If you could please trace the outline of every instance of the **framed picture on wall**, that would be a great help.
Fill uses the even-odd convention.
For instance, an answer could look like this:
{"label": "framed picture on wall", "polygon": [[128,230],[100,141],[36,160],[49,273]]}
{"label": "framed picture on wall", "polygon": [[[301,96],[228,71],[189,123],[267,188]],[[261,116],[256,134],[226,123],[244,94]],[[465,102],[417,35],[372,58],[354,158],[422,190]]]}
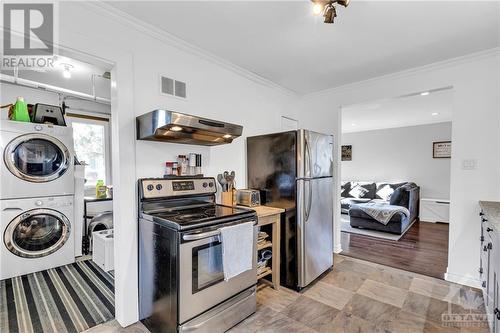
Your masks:
{"label": "framed picture on wall", "polygon": [[344,161],[352,161],[352,145],[343,145],[342,147],[341,156],[341,160]]}
{"label": "framed picture on wall", "polygon": [[452,145],[451,141],[444,141],[440,142],[434,142],[433,145],[433,158],[451,158],[451,155]]}

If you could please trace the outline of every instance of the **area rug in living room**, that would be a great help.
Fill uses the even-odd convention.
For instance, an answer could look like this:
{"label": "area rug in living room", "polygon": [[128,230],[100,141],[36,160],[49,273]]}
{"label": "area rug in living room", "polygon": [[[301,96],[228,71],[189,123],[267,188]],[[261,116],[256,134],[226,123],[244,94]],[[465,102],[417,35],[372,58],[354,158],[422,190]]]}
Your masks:
{"label": "area rug in living room", "polygon": [[361,235],[384,239],[393,241],[397,241],[403,237],[406,232],[411,226],[413,223],[410,224],[403,234],[399,235],[380,231],[352,227],[349,222],[349,215],[341,214],[341,231],[344,232]]}

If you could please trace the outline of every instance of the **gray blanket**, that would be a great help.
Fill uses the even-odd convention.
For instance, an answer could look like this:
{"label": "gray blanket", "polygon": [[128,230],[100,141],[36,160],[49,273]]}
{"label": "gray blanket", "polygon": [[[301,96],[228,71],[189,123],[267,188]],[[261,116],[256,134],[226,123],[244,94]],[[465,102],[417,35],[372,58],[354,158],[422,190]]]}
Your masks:
{"label": "gray blanket", "polygon": [[366,203],[358,204],[351,205],[351,208],[355,207],[361,210],[367,214],[377,221],[385,225],[387,225],[391,219],[395,214],[403,214],[407,219],[410,215],[410,212],[406,207],[387,204],[388,203],[374,202],[370,202]]}

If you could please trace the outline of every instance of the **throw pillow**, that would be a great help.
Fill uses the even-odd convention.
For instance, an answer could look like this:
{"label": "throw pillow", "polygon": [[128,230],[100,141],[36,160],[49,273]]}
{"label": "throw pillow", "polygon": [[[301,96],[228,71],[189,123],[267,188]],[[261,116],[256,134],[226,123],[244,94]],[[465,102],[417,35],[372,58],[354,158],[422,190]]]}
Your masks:
{"label": "throw pillow", "polygon": [[356,185],[360,186],[367,190],[368,192],[363,195],[364,198],[374,199],[376,196],[376,192],[377,188],[375,183],[371,182],[355,182],[357,183],[352,183],[352,189]]}
{"label": "throw pillow", "polygon": [[351,189],[351,182],[342,182],[341,185],[341,194],[340,196],[344,198],[350,197],[349,192]]}
{"label": "throw pillow", "polygon": [[406,190],[401,186],[394,190],[394,191],[392,195],[391,194],[390,203],[392,205],[399,205],[400,202],[402,198],[403,192]]}
{"label": "throw pillow", "polygon": [[393,190],[395,190],[400,187],[405,185],[409,183],[405,182],[402,182],[400,183],[393,183],[389,184]]}
{"label": "throw pillow", "polygon": [[349,195],[352,197],[357,198],[363,198],[369,191],[365,188],[359,185],[357,185],[349,191]]}
{"label": "throw pillow", "polygon": [[411,187],[411,185],[405,184],[405,185],[398,187],[394,192],[391,197],[390,202],[391,205],[403,206],[408,208],[409,200],[409,191]]}
{"label": "throw pillow", "polygon": [[394,190],[389,184],[385,184],[378,189],[376,193],[377,197],[385,201],[389,201],[394,192]]}

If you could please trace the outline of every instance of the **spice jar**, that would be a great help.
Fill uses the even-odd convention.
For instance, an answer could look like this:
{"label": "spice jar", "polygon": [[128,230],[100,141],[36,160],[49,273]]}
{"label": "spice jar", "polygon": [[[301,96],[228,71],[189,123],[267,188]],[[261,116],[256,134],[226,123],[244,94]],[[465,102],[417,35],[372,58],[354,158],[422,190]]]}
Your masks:
{"label": "spice jar", "polygon": [[178,158],[178,175],[180,176],[184,176],[188,174],[188,163],[187,159],[185,155],[179,155]]}
{"label": "spice jar", "polygon": [[173,176],[177,176],[179,175],[178,168],[178,162],[173,162],[172,170],[172,174]]}
{"label": "spice jar", "polygon": [[173,164],[175,163],[171,162],[166,162],[166,166],[165,175],[169,176],[173,175]]}

